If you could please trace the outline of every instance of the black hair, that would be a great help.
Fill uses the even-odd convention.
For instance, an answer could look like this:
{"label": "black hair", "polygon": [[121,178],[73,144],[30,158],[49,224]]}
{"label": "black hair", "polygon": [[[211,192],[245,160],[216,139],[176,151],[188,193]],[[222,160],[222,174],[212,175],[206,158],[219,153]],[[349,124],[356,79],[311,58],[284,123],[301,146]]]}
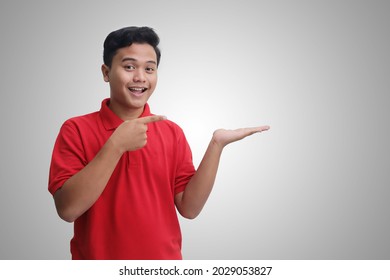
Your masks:
{"label": "black hair", "polygon": [[159,65],[161,54],[161,52],[158,46],[160,40],[158,36],[152,28],[148,27],[140,27],[130,26],[132,27],[127,27],[111,32],[106,38],[104,42],[103,60],[105,65],[111,68],[113,58],[115,55],[118,49],[132,45],[134,43],[139,43],[141,44],[146,43],[152,46],[156,52],[157,60],[157,65]]}

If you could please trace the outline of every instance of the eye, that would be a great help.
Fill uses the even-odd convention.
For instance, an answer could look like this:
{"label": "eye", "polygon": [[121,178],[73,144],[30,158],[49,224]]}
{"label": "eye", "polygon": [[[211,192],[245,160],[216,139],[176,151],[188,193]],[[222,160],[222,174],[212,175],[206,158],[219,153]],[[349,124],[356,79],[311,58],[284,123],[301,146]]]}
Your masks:
{"label": "eye", "polygon": [[146,70],[147,73],[153,73],[155,70],[155,68],[151,67],[147,67]]}
{"label": "eye", "polygon": [[126,65],[124,66],[125,70],[133,70],[136,68],[132,65]]}

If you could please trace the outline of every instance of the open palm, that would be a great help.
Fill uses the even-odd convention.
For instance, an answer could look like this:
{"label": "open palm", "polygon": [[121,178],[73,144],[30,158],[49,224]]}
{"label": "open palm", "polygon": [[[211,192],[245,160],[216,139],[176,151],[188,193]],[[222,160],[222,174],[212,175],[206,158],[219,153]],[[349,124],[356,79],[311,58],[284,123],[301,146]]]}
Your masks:
{"label": "open palm", "polygon": [[241,128],[233,130],[219,129],[214,132],[213,137],[213,138],[215,142],[223,147],[231,143],[242,139],[253,134],[268,130],[271,127],[267,126],[258,126],[260,127],[242,128]]}

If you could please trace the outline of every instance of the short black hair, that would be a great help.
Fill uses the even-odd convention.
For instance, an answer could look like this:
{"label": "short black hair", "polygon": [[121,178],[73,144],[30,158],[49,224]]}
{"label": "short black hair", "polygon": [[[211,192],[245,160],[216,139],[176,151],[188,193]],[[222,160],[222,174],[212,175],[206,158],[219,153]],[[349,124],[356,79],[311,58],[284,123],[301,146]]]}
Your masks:
{"label": "short black hair", "polygon": [[132,27],[127,27],[111,32],[106,38],[104,42],[103,60],[105,65],[111,68],[113,58],[115,55],[118,49],[132,45],[134,43],[139,43],[141,44],[146,43],[152,46],[156,52],[157,60],[157,65],[159,65],[160,60],[161,56],[161,52],[158,46],[160,40],[158,36],[152,28],[148,27],[142,27],[130,26]]}

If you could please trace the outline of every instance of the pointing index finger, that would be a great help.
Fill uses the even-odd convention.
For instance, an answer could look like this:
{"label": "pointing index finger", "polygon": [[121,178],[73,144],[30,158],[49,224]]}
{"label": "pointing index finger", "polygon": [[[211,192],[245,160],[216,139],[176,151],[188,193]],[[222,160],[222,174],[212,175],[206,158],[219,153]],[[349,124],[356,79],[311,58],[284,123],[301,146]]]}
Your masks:
{"label": "pointing index finger", "polygon": [[168,119],[167,118],[166,116],[158,115],[153,115],[151,116],[143,117],[138,120],[140,121],[144,124],[153,123],[151,122],[156,122],[164,120]]}

